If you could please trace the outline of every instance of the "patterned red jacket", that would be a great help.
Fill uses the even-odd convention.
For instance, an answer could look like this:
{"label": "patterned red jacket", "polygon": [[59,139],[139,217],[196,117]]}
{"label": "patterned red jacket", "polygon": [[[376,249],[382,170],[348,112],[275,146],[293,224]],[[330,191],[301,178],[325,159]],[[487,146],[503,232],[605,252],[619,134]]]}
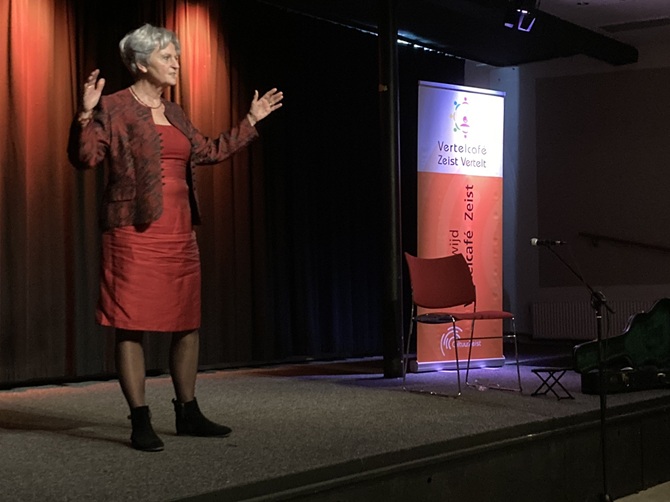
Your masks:
{"label": "patterned red jacket", "polygon": [[[162,213],[163,207],[161,176],[161,139],[152,119],[151,110],[137,102],[127,88],[113,94],[102,97],[94,112],[93,119],[82,128],[75,117],[71,126],[68,147],[68,159],[78,169],[93,168],[108,159],[108,176],[101,207],[100,222],[102,231],[116,227],[147,224],[158,219]],[[217,163],[226,159],[258,136],[257,130],[245,118],[238,126],[214,139],[207,138],[194,127],[179,105],[164,100],[165,115],[171,124],[178,129],[191,141],[190,168],[186,171],[193,224],[201,223],[197,193],[194,183],[194,166]]]}

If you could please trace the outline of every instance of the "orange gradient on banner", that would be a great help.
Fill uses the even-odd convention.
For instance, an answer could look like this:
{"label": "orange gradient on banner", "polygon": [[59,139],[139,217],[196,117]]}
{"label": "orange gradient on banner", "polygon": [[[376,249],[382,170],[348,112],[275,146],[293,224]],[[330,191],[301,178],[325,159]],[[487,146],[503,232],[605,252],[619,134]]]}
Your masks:
{"label": "orange gradient on banner", "polygon": [[[502,159],[504,112],[504,92],[429,82],[419,82],[418,164],[418,177],[418,256],[430,258],[462,254],[470,267],[477,294],[477,310],[502,310]],[[471,322],[461,321],[454,326],[446,324],[434,325],[418,323],[417,328],[417,369],[455,368],[455,344],[458,344],[459,360],[467,359],[470,348]],[[500,366],[504,363],[502,338],[472,340],[472,360],[475,366]],[[501,337],[503,328],[502,321],[477,322],[476,337]],[[471,306],[461,307],[465,311],[473,311]]]}
{"label": "orange gradient on banner", "polygon": [[[418,175],[418,233],[420,237],[418,254],[423,257],[437,257],[461,253],[469,264],[477,290],[477,310],[500,310],[502,306],[502,178],[421,172]],[[460,360],[468,355],[471,326],[470,322],[459,322],[455,338],[450,325],[418,325],[417,362],[422,363],[445,361],[455,361],[454,339],[460,338],[458,347]],[[491,365],[502,364],[502,339],[473,340],[472,361],[488,360]],[[499,336],[502,329],[501,321],[487,321],[476,324],[477,336]]]}

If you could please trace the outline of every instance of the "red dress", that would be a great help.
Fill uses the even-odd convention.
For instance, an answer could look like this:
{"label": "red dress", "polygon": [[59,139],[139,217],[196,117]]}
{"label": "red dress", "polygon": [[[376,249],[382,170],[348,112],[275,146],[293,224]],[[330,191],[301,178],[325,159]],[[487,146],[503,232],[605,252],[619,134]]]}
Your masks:
{"label": "red dress", "polygon": [[192,223],[186,174],[191,146],[189,141],[176,127],[156,125],[162,138],[161,166],[163,179],[163,212],[160,218],[147,226],[140,228],[133,226],[115,228],[103,233],[102,242],[100,298],[96,312],[96,321],[102,325],[132,330],[173,332],[198,329],[201,321],[201,277],[199,251]]}

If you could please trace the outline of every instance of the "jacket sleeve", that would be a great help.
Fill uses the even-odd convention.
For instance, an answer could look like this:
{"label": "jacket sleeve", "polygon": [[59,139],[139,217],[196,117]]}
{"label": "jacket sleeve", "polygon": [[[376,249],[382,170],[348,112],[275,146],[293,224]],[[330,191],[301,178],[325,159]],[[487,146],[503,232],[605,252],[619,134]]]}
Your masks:
{"label": "jacket sleeve", "polygon": [[258,133],[255,127],[253,127],[246,117],[242,120],[238,126],[234,127],[229,131],[221,133],[217,138],[209,138],[200,133],[184,115],[183,119],[188,129],[188,137],[191,138],[192,148],[192,157],[193,163],[201,165],[218,163],[228,158],[239,150],[245,147],[252,141],[258,137]]}
{"label": "jacket sleeve", "polygon": [[95,167],[107,156],[110,145],[110,135],[109,116],[104,110],[103,100],[94,111],[93,118],[84,126],[81,125],[75,116],[71,124],[70,128],[67,153],[70,162],[76,169],[87,169]]}

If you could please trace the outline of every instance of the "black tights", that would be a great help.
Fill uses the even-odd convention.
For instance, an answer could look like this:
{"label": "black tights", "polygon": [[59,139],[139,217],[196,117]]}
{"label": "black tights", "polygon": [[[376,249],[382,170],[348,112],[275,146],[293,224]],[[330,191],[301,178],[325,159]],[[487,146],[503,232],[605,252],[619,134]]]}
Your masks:
{"label": "black tights", "polygon": [[[122,391],[130,409],[145,405],[145,377],[146,373],[143,344],[144,332],[120,329],[116,329],[116,348],[115,352],[116,366]],[[169,366],[176,398],[180,402],[185,403],[193,400],[195,396],[195,387],[198,363],[199,343],[199,331],[173,332],[170,349]]]}

